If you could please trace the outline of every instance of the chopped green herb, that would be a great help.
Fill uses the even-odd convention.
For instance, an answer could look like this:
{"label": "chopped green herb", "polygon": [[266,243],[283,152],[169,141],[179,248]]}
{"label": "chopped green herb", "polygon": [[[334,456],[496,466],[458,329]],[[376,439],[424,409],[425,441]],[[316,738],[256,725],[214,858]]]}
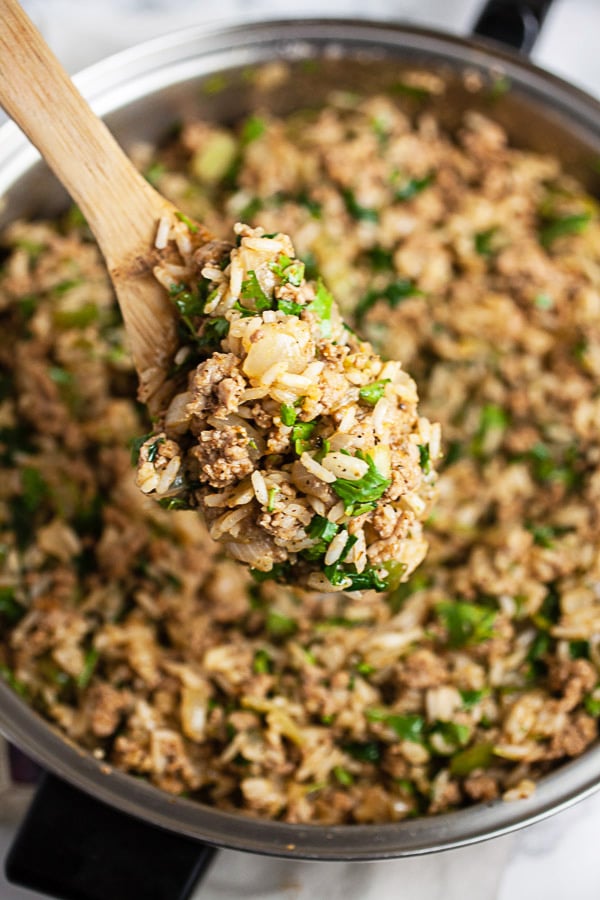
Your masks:
{"label": "chopped green herb", "polygon": [[307,535],[312,538],[318,538],[328,543],[332,540],[339,530],[339,526],[335,523],[322,516],[317,514],[312,519],[306,530]]}
{"label": "chopped green herb", "polygon": [[408,279],[399,278],[382,289],[373,289],[366,293],[358,303],[355,310],[355,319],[360,323],[368,311],[381,300],[384,301],[393,309],[397,308],[402,301],[412,296],[423,296],[423,293]]}
{"label": "chopped green herb", "polygon": [[423,734],[425,725],[425,720],[420,715],[404,715],[393,713],[387,710],[379,708],[365,710],[365,718],[371,722],[382,722],[393,730],[400,739],[411,741],[417,743],[422,743],[424,738]]}
{"label": "chopped green herb", "polygon": [[491,83],[489,90],[489,96],[491,100],[496,100],[503,96],[510,91],[511,85],[511,80],[505,75],[497,75]]}
{"label": "chopped green herb", "polygon": [[535,296],[534,301],[534,305],[539,309],[543,310],[547,310],[551,309],[554,305],[554,300],[552,296],[546,293],[540,293]]}
{"label": "chopped green herb", "polygon": [[382,398],[385,392],[385,385],[390,383],[390,379],[383,379],[363,386],[359,391],[359,398],[368,405],[375,406],[378,401]]}
{"label": "chopped green herb", "polygon": [[217,317],[209,319],[204,323],[200,337],[198,339],[198,345],[202,347],[213,348],[219,348],[223,339],[227,336],[229,329],[229,323],[227,319],[223,317]]}
{"label": "chopped green herb", "polygon": [[362,573],[358,573],[354,565],[341,565],[339,560],[335,563],[324,567],[324,574],[333,586],[338,586],[343,585],[346,591],[356,591],[375,590],[379,592],[384,591],[388,589],[388,580],[379,576],[379,570],[371,566],[367,566]]}
{"label": "chopped green herb", "polygon": [[311,448],[311,443],[310,438],[317,424],[314,420],[313,422],[296,422],[292,427],[291,438],[296,454],[300,456],[304,452]]}
{"label": "chopped green herb", "polygon": [[262,289],[254,270],[249,270],[248,274],[249,278],[243,282],[240,296],[243,299],[255,301],[255,307],[256,311],[263,311],[271,308],[271,300]]}
{"label": "chopped green herb", "polygon": [[145,441],[152,436],[150,432],[147,434],[133,438],[130,442],[130,454],[132,466],[136,466],[138,462],[141,448]]}
{"label": "chopped green herb", "polygon": [[333,768],[333,774],[336,779],[341,785],[346,787],[350,786],[354,783],[354,779],[351,773],[342,767],[338,765]]}
{"label": "chopped green herb", "polygon": [[269,571],[262,571],[257,569],[251,568],[250,573],[253,578],[258,584],[268,580],[285,581],[289,575],[290,565],[286,562],[281,563],[275,563]]}
{"label": "chopped green herb", "polygon": [[294,301],[283,299],[278,299],[277,306],[278,310],[286,315],[300,316],[306,307]]}
{"label": "chopped green herb", "polygon": [[403,81],[398,81],[390,88],[391,92],[397,94],[411,98],[419,101],[423,101],[430,98],[431,94],[430,90],[423,86],[414,85]]}
{"label": "chopped green herb", "polygon": [[370,262],[372,267],[375,272],[383,272],[393,270],[394,268],[393,255],[394,257],[393,251],[384,248],[379,246],[375,246],[369,250],[366,254]]}
{"label": "chopped green herb", "polygon": [[154,462],[158,454],[159,446],[164,442],[164,438],[160,437],[154,443],[150,445],[148,449],[147,456],[149,462]]}
{"label": "chopped green herb", "polygon": [[[347,516],[360,514],[355,505],[359,504],[363,507],[368,504],[370,508],[374,508],[375,503],[385,492],[391,484],[391,478],[386,478],[378,471],[372,458],[361,451],[357,451],[356,457],[367,462],[368,469],[364,476],[357,480],[338,478],[331,485],[334,491],[344,502]],[[367,509],[361,509],[362,513]]]}
{"label": "chopped green herb", "polygon": [[226,76],[220,73],[211,76],[203,81],[201,87],[201,91],[206,95],[215,95],[221,93],[227,86],[227,80]]}
{"label": "chopped green herb", "polygon": [[420,466],[422,470],[425,474],[429,474],[431,471],[431,465],[430,452],[429,445],[418,445]]}
{"label": "chopped green herb", "polygon": [[554,546],[554,539],[557,533],[555,528],[549,525],[542,525],[526,524],[526,528],[532,535],[535,544],[544,548],[549,549]]}
{"label": "chopped green herb", "polygon": [[463,447],[460,441],[451,441],[448,446],[448,448],[444,458],[444,467],[446,468],[452,465],[460,459],[463,455]]}
{"label": "chopped green herb", "polygon": [[51,366],[48,370],[49,376],[54,383],[60,386],[67,386],[73,384],[73,375],[63,368],[56,366]]}
{"label": "chopped green herb", "polygon": [[279,491],[279,487],[275,486],[268,489],[268,495],[267,512],[273,512],[275,508],[275,500],[276,496]]}
{"label": "chopped green herb", "polygon": [[458,601],[444,601],[436,604],[436,611],[448,631],[448,643],[450,647],[460,647],[471,644],[479,643],[493,637],[493,631],[496,615],[495,611],[476,604]]}
{"label": "chopped green herb", "polygon": [[481,743],[465,749],[452,756],[449,766],[450,772],[453,776],[463,777],[478,769],[488,769],[492,762],[494,753],[494,745],[490,743]]}
{"label": "chopped green herb", "polygon": [[82,689],[85,689],[89,684],[95,671],[99,657],[99,651],[92,647],[86,654],[82,670],[76,679],[77,686]]}
{"label": "chopped green herb", "polygon": [[27,688],[25,684],[18,679],[10,668],[0,662],[0,675],[7,683],[11,689],[21,696],[26,696],[27,692]]}
{"label": "chopped green herb", "polygon": [[379,743],[373,741],[365,742],[360,742],[356,741],[342,745],[342,749],[349,755],[358,760],[364,762],[375,763],[379,761],[381,756],[381,751]]}
{"label": "chopped green herb", "polygon": [[48,486],[38,470],[33,467],[24,467],[21,471],[21,499],[27,511],[34,512],[39,508],[41,504],[48,495]]}
{"label": "chopped green herb", "polygon": [[[459,747],[463,746],[468,742],[470,735],[470,728],[463,724],[447,721],[440,721],[438,720],[431,729],[430,733],[440,735],[445,745],[452,749],[448,752],[452,753]],[[435,748],[438,753],[443,752],[437,745]]]}
{"label": "chopped green herb", "polygon": [[356,667],[358,673],[364,676],[368,676],[372,674],[376,671],[376,668],[372,665],[364,662],[360,662]]}
{"label": "chopped green herb", "polygon": [[274,638],[285,638],[290,636],[296,632],[298,627],[297,622],[293,619],[274,609],[270,609],[267,613],[265,627],[268,633]]}
{"label": "chopped green herb", "polygon": [[597,699],[593,694],[589,694],[584,697],[584,706],[589,715],[596,717],[600,717],[600,699]]}
{"label": "chopped green herb", "polygon": [[474,237],[474,245],[476,253],[485,257],[490,257],[493,252],[493,240],[498,230],[496,226],[478,233]]}
{"label": "chopped green herb", "polygon": [[305,272],[305,264],[299,260],[293,260],[285,254],[281,253],[277,263],[271,263],[270,268],[281,280],[282,284],[291,284],[296,287],[300,286],[304,278]]}
{"label": "chopped green herb", "polygon": [[198,231],[198,226],[186,215],[180,211],[176,211],[175,215],[182,223],[186,225],[191,234],[196,234]]}
{"label": "chopped green herb", "polygon": [[466,690],[458,690],[461,696],[463,708],[468,710],[475,706],[487,695],[488,691],[487,689],[475,690],[464,689]]}
{"label": "chopped green herb", "polygon": [[590,654],[588,641],[584,640],[569,641],[569,655],[571,659],[589,659]]}
{"label": "chopped green herb", "polygon": [[500,406],[496,404],[490,403],[484,405],[481,410],[479,425],[476,433],[471,443],[471,454],[476,457],[483,457],[486,453],[486,448],[487,440],[490,434],[502,432],[507,428],[510,420],[507,412]]}
{"label": "chopped green herb", "polygon": [[22,618],[25,613],[25,608],[15,599],[15,588],[6,586],[0,587],[0,617],[4,617],[10,624],[16,624]]}
{"label": "chopped green herb", "polygon": [[175,497],[168,497],[166,498],[162,498],[157,501],[162,508],[168,510],[185,510],[190,508],[189,504],[183,498]]}
{"label": "chopped green herb", "polygon": [[414,178],[407,181],[400,187],[395,190],[394,195],[394,200],[398,202],[405,202],[412,199],[432,184],[434,180],[434,174],[430,173],[421,179]]}
{"label": "chopped green herb", "polygon": [[540,227],[539,234],[540,244],[547,250],[551,247],[552,243],[559,237],[574,235],[579,234],[584,231],[591,219],[591,213],[585,213],[581,214],[575,214],[557,218],[549,217],[542,220],[546,223]]}
{"label": "chopped green herb", "polygon": [[354,192],[349,189],[343,190],[343,197],[346,208],[349,214],[355,219],[359,221],[368,221],[376,223],[380,220],[378,210],[361,206],[356,199]]}
{"label": "chopped green herb", "polygon": [[246,119],[243,125],[240,137],[242,146],[246,146],[261,137],[266,132],[266,122],[260,117],[256,115],[252,115]]}
{"label": "chopped green herb", "polygon": [[307,194],[302,192],[296,196],[296,202],[306,208],[314,219],[320,219],[322,215],[322,204],[313,199]]}
{"label": "chopped green herb", "polygon": [[333,298],[331,294],[324,285],[323,281],[319,277],[315,298],[309,305],[309,309],[313,311],[320,320],[320,328],[322,337],[326,339],[331,337],[331,317],[333,302]]}
{"label": "chopped green herb", "polygon": [[159,162],[153,162],[144,172],[143,174],[145,178],[152,186],[157,187],[161,178],[165,174],[166,170],[165,166]]}
{"label": "chopped green herb", "polygon": [[251,222],[256,215],[263,209],[264,205],[262,200],[258,197],[254,197],[239,211],[239,218],[245,222]]}
{"label": "chopped green herb", "polygon": [[272,671],[273,661],[269,653],[265,649],[260,649],[255,652],[253,663],[253,671],[257,674],[267,674]]}

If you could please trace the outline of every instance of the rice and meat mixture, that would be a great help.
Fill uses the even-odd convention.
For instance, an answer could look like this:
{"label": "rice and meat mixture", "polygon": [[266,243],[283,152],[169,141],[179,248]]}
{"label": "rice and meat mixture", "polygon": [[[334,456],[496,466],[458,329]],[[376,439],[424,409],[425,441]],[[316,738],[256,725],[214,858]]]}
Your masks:
{"label": "rice and meat mixture", "polygon": [[64,734],[100,759],[162,788],[230,810],[302,823],[383,822],[447,810],[483,800],[527,796],[538,777],[595,742],[600,705],[600,232],[596,205],[552,158],[512,149],[497,124],[470,113],[455,136],[446,135],[427,111],[410,118],[393,98],[343,96],[322,110],[281,120],[255,115],[234,131],[195,120],[160,154],[140,147],[139,164],[177,205],[225,240],[238,220],[291,234],[310,278],[324,277],[356,331],[417,377],[423,414],[441,422],[444,438],[440,496],[428,522],[429,556],[409,581],[386,593],[307,592],[252,577],[246,568],[226,558],[193,511],[164,510],[136,488],[128,441],[149,428],[133,398],[135,382],[108,283],[91,238],[75,212],[57,224],[15,224],[5,233],[1,291],[0,520],[1,524],[0,667],[7,681]]}
{"label": "rice and meat mixture", "polygon": [[161,258],[154,272],[179,306],[181,339],[172,396],[139,449],[137,485],[168,508],[200,508],[209,525],[210,537],[222,541],[229,556],[250,564],[258,574],[321,591],[388,590],[407,580],[427,553],[421,524],[430,511],[435,473],[432,466],[440,454],[440,427],[418,416],[416,385],[396,361],[384,361],[342,322],[338,308],[322,280],[309,283],[288,235],[235,225],[239,247],[215,239],[206,243],[192,222],[165,217],[157,229]]}

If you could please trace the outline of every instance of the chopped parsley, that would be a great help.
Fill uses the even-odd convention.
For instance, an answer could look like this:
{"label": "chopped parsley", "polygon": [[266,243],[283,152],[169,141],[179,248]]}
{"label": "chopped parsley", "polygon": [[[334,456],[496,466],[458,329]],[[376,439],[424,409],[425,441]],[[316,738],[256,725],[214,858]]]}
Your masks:
{"label": "chopped parsley", "polygon": [[385,385],[390,383],[390,379],[383,379],[366,385],[359,390],[359,399],[368,404],[368,405],[375,406],[378,401],[382,398],[385,392]]}
{"label": "chopped parsley", "polygon": [[165,438],[161,437],[154,442],[150,445],[148,449],[147,456],[149,462],[155,462],[158,453],[159,446],[164,442]]}
{"label": "chopped parsley", "polygon": [[275,503],[277,494],[279,491],[279,487],[274,486],[268,489],[268,495],[267,512],[273,512],[275,508]]}
{"label": "chopped parsley", "polygon": [[495,433],[504,432],[508,425],[510,420],[508,414],[503,407],[493,403],[489,403],[482,406],[478,428],[471,443],[471,451],[472,455],[479,458],[486,455],[486,446],[487,440],[490,434]]}
{"label": "chopped parsley", "polygon": [[394,191],[394,200],[398,202],[405,202],[412,199],[432,184],[434,180],[434,174],[430,173],[422,178],[414,178],[410,179]]}
{"label": "chopped parsley", "polygon": [[450,773],[455,776],[466,776],[477,769],[488,769],[493,759],[494,751],[494,745],[490,743],[481,743],[465,749],[452,756],[449,766]]}
{"label": "chopped parsley", "polygon": [[335,778],[341,785],[346,787],[350,786],[354,783],[354,779],[351,773],[339,765],[334,767],[332,771]]}
{"label": "chopped parsley", "polygon": [[198,345],[202,347],[218,349],[221,345],[221,341],[226,337],[229,331],[229,323],[225,317],[215,317],[207,320],[204,325],[200,336],[198,339]]}
{"label": "chopped parsley", "polygon": [[374,246],[366,254],[374,271],[379,272],[383,272],[393,270],[394,266],[393,259],[393,251],[384,248],[380,246]]}
{"label": "chopped parsley", "polygon": [[379,214],[376,209],[365,207],[359,204],[353,191],[349,189],[343,190],[343,197],[347,212],[357,221],[367,221],[375,223],[379,222]]}
{"label": "chopped parsley", "polygon": [[99,657],[99,652],[94,648],[92,648],[86,653],[83,667],[76,679],[77,686],[82,689],[86,688],[90,682],[96,669]]}
{"label": "chopped parsley", "polygon": [[253,663],[253,671],[257,674],[267,674],[272,671],[273,661],[269,653],[265,649],[260,649],[255,652]]}
{"label": "chopped parsley", "polygon": [[298,626],[296,621],[275,609],[271,608],[267,613],[265,623],[265,627],[270,636],[274,638],[284,638],[289,637],[297,631]]}
{"label": "chopped parsley", "polygon": [[[346,591],[357,591],[374,590],[379,592],[388,590],[388,580],[380,576],[378,569],[368,566],[359,574],[353,564],[344,565],[339,561],[323,568],[324,574],[333,586],[343,586]],[[350,540],[346,544],[344,551],[348,553]]]}
{"label": "chopped parsley", "polygon": [[407,740],[416,743],[423,743],[424,735],[425,720],[421,716],[409,714],[407,715],[397,714],[381,708],[366,709],[365,718],[371,722],[381,722],[392,729],[401,740]]}
{"label": "chopped parsley", "polygon": [[271,263],[270,268],[280,279],[283,284],[290,284],[297,287],[301,285],[305,275],[305,264],[299,260],[293,260],[285,254],[281,253],[277,263]]}
{"label": "chopped parsley", "polygon": [[263,118],[257,115],[252,115],[246,119],[242,127],[240,138],[242,146],[246,146],[263,135],[266,130],[266,123]]}
{"label": "chopped parsley", "polygon": [[6,587],[0,587],[0,617],[2,617],[11,624],[16,624],[22,618],[25,613],[24,607],[15,599],[15,587],[4,586]]}
{"label": "chopped parsley", "polygon": [[465,689],[463,690],[458,690],[461,696],[462,704],[464,709],[471,709],[481,701],[489,691],[487,689],[475,690]]}
{"label": "chopped parsley", "polygon": [[363,460],[368,464],[368,469],[364,476],[356,480],[337,478],[331,485],[332,489],[344,502],[346,515],[358,515],[375,508],[376,501],[384,494],[391,484],[391,478],[386,478],[378,471],[372,458],[359,450],[355,456]]}
{"label": "chopped parsley", "polygon": [[385,301],[390,308],[395,309],[404,300],[412,296],[423,296],[423,293],[416,287],[412,281],[408,279],[401,278],[392,282],[382,289],[372,289],[365,294],[358,303],[355,310],[356,321],[360,323],[368,311],[381,300]]}
{"label": "chopped parsley", "polygon": [[429,445],[418,445],[420,466],[422,470],[425,474],[429,474],[431,471],[431,465],[430,452]]}
{"label": "chopped parsley", "polygon": [[263,311],[271,308],[271,300],[266,294],[259,283],[255,270],[249,270],[247,280],[243,281],[240,295],[242,299],[249,300],[254,300],[255,308],[256,311]]}
{"label": "chopped parsley", "polygon": [[579,234],[583,232],[591,220],[591,213],[583,213],[581,214],[575,214],[558,217],[543,217],[539,232],[539,237],[540,243],[544,249],[548,250],[556,239],[560,237]]}
{"label": "chopped parsley", "polygon": [[477,604],[459,601],[444,601],[436,604],[436,611],[448,632],[448,646],[455,648],[482,642],[493,637],[493,631],[497,612]]}
{"label": "chopped parsley", "polygon": [[600,717],[600,699],[597,699],[593,694],[589,694],[584,697],[583,704],[588,714],[594,717]]}
{"label": "chopped parsley", "polygon": [[379,743],[375,741],[363,742],[354,741],[342,745],[342,750],[355,759],[362,762],[375,763],[379,762],[381,755],[381,749]]}
{"label": "chopped parsley", "polygon": [[186,225],[191,234],[196,234],[198,231],[198,226],[186,215],[180,211],[176,211],[175,215],[182,223]]}
{"label": "chopped parsley", "polygon": [[496,226],[474,235],[474,246],[477,254],[484,257],[490,257],[493,253],[493,242],[498,230]]}
{"label": "chopped parsley", "polygon": [[178,497],[165,497],[167,498],[162,498],[157,501],[162,508],[168,510],[186,510],[190,508],[188,502],[182,498]]}

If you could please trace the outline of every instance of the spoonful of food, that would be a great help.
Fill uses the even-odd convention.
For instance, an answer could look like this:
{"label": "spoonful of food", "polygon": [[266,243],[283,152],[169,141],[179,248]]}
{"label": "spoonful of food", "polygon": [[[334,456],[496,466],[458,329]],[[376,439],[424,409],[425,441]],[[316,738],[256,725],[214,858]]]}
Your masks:
{"label": "spoonful of food", "polygon": [[322,281],[310,282],[288,236],[236,224],[231,242],[216,240],[203,226],[188,219],[143,179],[78,92],[15,0],[0,0],[0,103],[34,143],[80,207],[104,255],[122,311],[130,349],[140,379],[139,398],[149,406],[155,430],[138,441],[137,484],[168,509],[197,509],[203,513],[213,538],[222,542],[228,554],[251,566],[257,579],[272,578],[322,591],[385,590],[408,578],[427,552],[422,527],[434,497],[434,464],[440,453],[440,427],[419,416],[416,385],[397,361],[384,361],[344,323],[332,295]]}

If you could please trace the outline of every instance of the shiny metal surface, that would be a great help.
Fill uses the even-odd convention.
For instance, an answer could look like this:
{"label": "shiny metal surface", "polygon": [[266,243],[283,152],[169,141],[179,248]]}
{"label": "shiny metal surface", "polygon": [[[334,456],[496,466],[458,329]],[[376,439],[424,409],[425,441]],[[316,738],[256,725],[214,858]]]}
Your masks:
{"label": "shiny metal surface", "polygon": [[[86,70],[76,81],[125,147],[135,140],[156,140],[174,121],[192,111],[225,121],[233,120],[262,102],[279,113],[323,101],[330,88],[372,90],[383,89],[401,78],[403,68],[423,67],[443,74],[449,86],[445,96],[433,102],[436,114],[450,127],[457,124],[464,108],[480,108],[502,122],[517,145],[554,153],[592,190],[600,189],[596,163],[600,155],[600,104],[580,91],[520,59],[473,42],[427,31],[366,22],[302,21],[262,23],[211,31],[200,28],[166,36],[111,58]],[[422,854],[473,843],[531,824],[578,801],[600,787],[600,746],[543,779],[530,799],[513,803],[497,801],[444,815],[379,826],[306,827],[239,817],[168,795],[139,780],[113,770],[72,746],[0,681],[0,731],[48,769],[86,791],[128,813],[213,844],[272,855],[314,859],[366,860]],[[65,195],[12,123],[0,128],[0,195],[4,195],[0,225],[19,215],[50,214],[65,203]],[[275,59],[286,59],[294,71],[291,83],[260,98],[244,73],[250,67]],[[228,85],[217,95],[201,91],[202,80],[217,73],[224,73]],[[511,81],[511,91],[495,100],[487,88],[500,73]],[[464,86],[465,70],[480,74],[485,88],[475,95]],[[306,59],[319,59],[318,69],[305,64]]]}

